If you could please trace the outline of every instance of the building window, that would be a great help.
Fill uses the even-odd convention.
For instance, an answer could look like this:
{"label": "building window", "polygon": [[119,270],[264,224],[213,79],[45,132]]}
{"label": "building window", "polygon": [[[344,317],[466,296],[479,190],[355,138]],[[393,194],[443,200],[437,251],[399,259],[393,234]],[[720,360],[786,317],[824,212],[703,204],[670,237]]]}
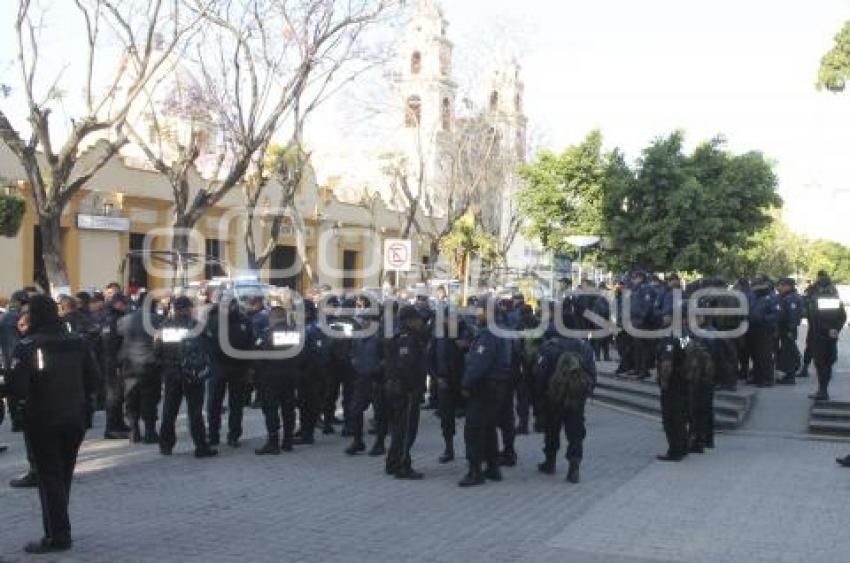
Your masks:
{"label": "building window", "polygon": [[499,104],[499,95],[497,91],[493,91],[490,96],[490,111],[494,112],[498,110]]}
{"label": "building window", "polygon": [[205,239],[205,279],[210,280],[215,277],[226,275],[220,263],[223,257],[224,241],[213,239]]}
{"label": "building window", "polygon": [[518,113],[522,113],[522,97],[520,93],[517,93],[515,97],[515,111]]}
{"label": "building window", "polygon": [[418,126],[421,120],[421,97],[414,95],[409,97],[406,104],[405,121],[405,126],[409,128],[416,127]]}
{"label": "building window", "polygon": [[441,117],[441,123],[443,131],[451,131],[452,114],[451,105],[450,99],[447,97],[442,100]]}
{"label": "building window", "polygon": [[411,57],[411,74],[417,75],[421,72],[422,62],[422,57],[420,51],[414,51]]}
{"label": "building window", "polygon": [[300,282],[299,269],[295,268],[298,262],[296,247],[292,246],[282,246],[280,245],[275,248],[270,257],[270,268],[278,274],[293,273],[289,276],[269,276],[269,284],[279,287],[287,287],[296,291],[301,291]]}
{"label": "building window", "polygon": [[358,277],[357,262],[358,264],[358,252],[349,250],[343,250],[343,266],[344,276],[342,281],[344,289],[354,289],[357,287]]}
{"label": "building window", "polygon": [[[128,275],[127,282],[128,292],[134,293],[133,288],[139,289],[148,287],[148,273],[145,267],[142,255],[131,255],[128,260]],[[140,251],[144,250],[145,233],[130,233],[129,238],[129,251]]]}

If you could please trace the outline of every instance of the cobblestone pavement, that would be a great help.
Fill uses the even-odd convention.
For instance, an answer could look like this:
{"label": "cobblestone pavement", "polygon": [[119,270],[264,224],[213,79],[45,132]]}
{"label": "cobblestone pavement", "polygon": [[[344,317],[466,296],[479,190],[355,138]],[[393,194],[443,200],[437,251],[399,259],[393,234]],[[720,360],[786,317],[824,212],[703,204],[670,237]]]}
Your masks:
{"label": "cobblestone pavement", "polygon": [[[556,477],[536,473],[542,440],[538,434],[518,438],[519,467],[505,470],[505,481],[465,491],[455,484],[465,471],[461,460],[443,467],[435,461],[442,448],[437,418],[425,411],[414,463],[427,477],[421,482],[396,481],[383,475],[381,459],[344,456],[345,441],[338,436],[320,437],[316,445],[276,457],[255,457],[252,450],[263,442],[260,412],[248,411],[244,446],[236,451],[225,447],[218,459],[194,460],[185,431],[172,458],[162,458],[154,447],[99,440],[102,426],[91,432],[83,448],[72,494],[73,551],[60,557],[25,557],[20,550],[23,542],[40,537],[40,509],[35,491],[9,489],[4,483],[26,468],[20,438],[0,426],[0,442],[10,443],[10,451],[0,456],[0,561],[247,561],[396,562],[520,561],[614,563],[662,561],[735,562],[766,561],[836,562],[849,560],[850,542],[846,524],[850,517],[850,471],[837,467],[832,458],[850,452],[848,442],[805,440],[800,433],[774,435],[769,432],[745,431],[719,436],[717,450],[673,465],[653,460],[666,447],[659,423],[592,404],[588,410],[588,436],[582,484],[565,484],[563,461]],[[800,396],[791,406],[795,417],[809,406],[801,387],[761,390],[758,407],[771,404],[766,393]],[[836,382],[845,386],[850,376],[844,371]],[[846,341],[841,362],[846,365]]]}

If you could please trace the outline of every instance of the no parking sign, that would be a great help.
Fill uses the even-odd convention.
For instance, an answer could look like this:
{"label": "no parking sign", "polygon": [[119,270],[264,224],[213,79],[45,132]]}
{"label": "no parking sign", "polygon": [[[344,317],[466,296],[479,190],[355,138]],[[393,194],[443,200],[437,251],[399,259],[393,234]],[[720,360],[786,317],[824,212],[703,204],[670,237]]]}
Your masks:
{"label": "no parking sign", "polygon": [[384,243],[384,269],[388,271],[410,271],[412,262],[412,248],[411,241],[406,239],[386,239]]}

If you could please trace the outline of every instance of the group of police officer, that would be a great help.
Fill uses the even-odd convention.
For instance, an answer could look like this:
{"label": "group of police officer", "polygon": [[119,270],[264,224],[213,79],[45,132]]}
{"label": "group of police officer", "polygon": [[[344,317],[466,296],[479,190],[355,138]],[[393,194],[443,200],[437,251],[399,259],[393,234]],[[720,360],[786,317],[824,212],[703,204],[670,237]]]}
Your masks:
{"label": "group of police officer", "polygon": [[[596,359],[608,359],[612,334],[594,335],[593,330],[610,320],[621,328],[664,329],[673,323],[679,279],[669,275],[665,281],[638,272],[619,281],[613,300],[583,291],[532,309],[519,294],[498,301],[491,296],[473,298],[462,312],[450,305],[443,287],[433,301],[421,294],[410,304],[388,299],[381,303],[365,294],[341,298],[328,294],[298,301],[285,297],[270,305],[259,295],[244,297],[222,290],[208,294],[128,299],[114,282],[101,293],[60,296],[57,303],[29,288],[13,294],[9,310],[0,321],[0,340],[13,426],[24,431],[31,471],[11,483],[15,487],[39,486],[45,518],[45,538],[26,547],[35,552],[68,549],[71,540],[67,504],[76,453],[97,407],[106,411],[104,437],[158,445],[162,455],[170,455],[176,443],[176,417],[185,398],[195,457],[213,457],[220,442],[225,396],[227,400],[227,445],[239,448],[245,407],[261,407],[268,435],[256,455],[277,455],[314,442],[316,433],[333,434],[337,425],[351,441],[344,453],[384,456],[386,473],[399,479],[421,479],[411,460],[423,406],[436,409],[445,443],[439,463],[454,461],[457,419],[464,417],[463,435],[468,469],[459,485],[465,488],[503,479],[500,468],[516,465],[515,437],[535,430],[543,433],[544,459],[537,467],[543,474],[554,474],[562,431],[566,436],[567,481],[579,483],[585,435],[584,406],[596,383]],[[737,339],[712,338],[704,332],[725,331],[741,319],[703,314],[696,319],[702,334],[690,328],[658,338],[634,337],[629,330],[615,331],[621,371],[645,380],[656,367],[669,450],[658,459],[674,461],[713,446],[713,396],[715,388],[734,388],[739,376],[761,386],[774,384],[774,364],[783,372],[782,384],[806,373],[808,357],[814,360],[820,386],[815,399],[826,399],[838,334],[846,319],[834,288],[824,272],[801,298],[788,278],[773,285],[765,277],[735,285],[747,299],[749,330]],[[796,332],[803,314],[810,320],[805,360],[796,349]],[[702,280],[687,287],[685,295],[704,287],[726,288],[721,280]],[[701,308],[734,306],[722,297],[707,297]],[[366,433],[375,434],[367,453]],[[371,405],[374,420],[364,420]],[[335,416],[341,401],[343,419]]]}

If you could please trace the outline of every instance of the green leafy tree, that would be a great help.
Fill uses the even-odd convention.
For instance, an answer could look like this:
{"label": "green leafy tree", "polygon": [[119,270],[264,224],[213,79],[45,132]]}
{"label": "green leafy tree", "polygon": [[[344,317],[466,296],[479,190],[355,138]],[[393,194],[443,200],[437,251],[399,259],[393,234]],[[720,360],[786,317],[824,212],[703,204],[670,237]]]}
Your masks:
{"label": "green leafy tree", "polygon": [[480,258],[485,264],[494,263],[499,259],[498,248],[498,242],[494,236],[482,229],[474,213],[470,210],[456,220],[449,234],[440,241],[441,251],[450,257],[454,273],[464,281],[464,289],[463,302],[466,303],[467,283],[471,260],[476,257]]}
{"label": "green leafy tree", "polygon": [[0,194],[0,236],[11,237],[15,237],[19,232],[25,211],[25,201],[20,197],[14,195]]}
{"label": "green leafy tree", "polygon": [[771,223],[770,210],[782,204],[776,190],[777,180],[770,163],[759,153],[753,152],[737,155],[725,151],[723,138],[717,138],[698,146],[690,156],[683,152],[683,134],[678,131],[666,137],[657,139],[646,149],[632,174],[621,156],[615,153],[610,160],[605,186],[605,205],[606,231],[611,240],[612,250],[622,267],[634,265],[656,271],[671,269],[712,274],[720,271],[725,254],[748,246],[750,237]]}
{"label": "green leafy tree", "polygon": [[823,270],[830,274],[835,283],[850,283],[850,248],[837,242],[824,240],[815,240],[810,243],[806,250],[806,258],[805,271],[808,278],[814,279],[818,271]]}
{"label": "green leafy tree", "polygon": [[581,143],[570,147],[560,154],[549,151],[541,151],[533,162],[520,167],[519,174],[524,183],[517,195],[521,212],[527,222],[526,235],[539,238],[547,250],[562,251],[572,249],[565,239],[571,235],[593,235],[602,233],[604,226],[602,200],[608,162],[608,156],[602,151],[602,134],[596,130],[589,133]]}
{"label": "green leafy tree", "polygon": [[843,92],[846,86],[846,82],[850,75],[850,21],[847,21],[834,38],[834,45],[821,59],[816,85],[818,89],[826,89],[835,92]]}
{"label": "green leafy tree", "polygon": [[775,279],[779,277],[793,275],[807,270],[807,242],[805,238],[793,232],[778,215],[769,225],[750,237],[745,246],[726,253],[721,260],[719,270],[728,280],[740,277],[750,277],[756,274],[765,274]]}

